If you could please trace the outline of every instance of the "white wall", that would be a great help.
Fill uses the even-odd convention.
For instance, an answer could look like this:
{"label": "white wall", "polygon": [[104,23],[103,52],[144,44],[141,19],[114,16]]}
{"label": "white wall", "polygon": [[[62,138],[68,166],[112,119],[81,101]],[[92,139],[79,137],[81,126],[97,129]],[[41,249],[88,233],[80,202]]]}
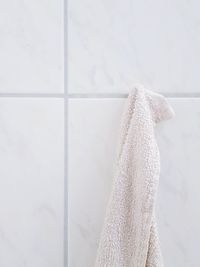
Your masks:
{"label": "white wall", "polygon": [[162,250],[166,266],[175,267],[195,267],[199,265],[198,254],[198,245],[200,241],[199,182],[200,130],[200,84],[199,65],[200,51],[199,24],[200,20],[199,13],[200,3],[196,1],[141,1],[137,0],[113,1],[69,0],[68,41],[69,60],[68,89],[70,93],[69,106],[69,146],[68,151],[69,165],[69,267],[93,267],[97,246],[113,175],[113,169],[119,125],[124,102],[124,98],[113,98],[123,93],[127,93],[134,82],[141,82],[154,90],[169,96],[169,100],[175,111],[176,115],[172,120],[164,122],[157,126],[156,132],[161,154],[161,172],[157,213]]}

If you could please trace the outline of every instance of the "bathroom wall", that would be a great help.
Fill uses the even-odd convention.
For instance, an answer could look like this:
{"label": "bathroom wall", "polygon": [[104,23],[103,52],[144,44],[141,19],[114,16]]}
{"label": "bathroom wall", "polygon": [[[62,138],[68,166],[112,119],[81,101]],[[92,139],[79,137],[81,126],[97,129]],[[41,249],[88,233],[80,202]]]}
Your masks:
{"label": "bathroom wall", "polygon": [[64,100],[63,95],[64,91],[63,84],[63,4],[61,0],[52,1],[40,0],[29,1],[17,0],[9,0],[0,2],[0,34],[1,38],[0,47],[0,267],[64,267],[63,259],[64,253],[63,243],[64,235]]}
{"label": "bathroom wall", "polygon": [[68,64],[69,68],[68,77],[69,106],[68,123],[68,167],[69,203],[68,207],[69,215],[69,267],[93,267],[99,238],[113,176],[113,170],[120,119],[126,95],[134,83],[140,82],[154,90],[164,94],[168,99],[175,111],[176,115],[172,120],[160,123],[156,128],[156,134],[160,148],[161,160],[161,173],[157,207],[157,214],[161,245],[166,266],[175,267],[199,267],[198,253],[198,246],[200,242],[199,182],[200,164],[199,166],[200,146],[200,78],[199,72],[200,48],[199,28],[200,22],[199,11],[200,5],[199,1],[150,1],[138,0],[110,1],[69,0],[68,7]]}

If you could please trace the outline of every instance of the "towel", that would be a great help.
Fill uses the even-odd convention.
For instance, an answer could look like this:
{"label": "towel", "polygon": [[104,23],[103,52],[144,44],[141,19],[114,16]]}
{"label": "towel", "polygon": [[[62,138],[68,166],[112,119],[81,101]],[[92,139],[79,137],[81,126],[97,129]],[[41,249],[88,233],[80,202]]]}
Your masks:
{"label": "towel", "polygon": [[142,85],[137,85],[131,92],[128,97],[122,121],[121,132],[116,164],[116,168],[112,191],[108,205],[104,224],[100,239],[96,260],[95,267],[163,267],[163,263],[160,249],[155,216],[155,203],[160,171],[160,161],[159,152],[155,136],[154,126],[160,121],[171,118],[174,113],[171,107],[163,96],[146,89]]}

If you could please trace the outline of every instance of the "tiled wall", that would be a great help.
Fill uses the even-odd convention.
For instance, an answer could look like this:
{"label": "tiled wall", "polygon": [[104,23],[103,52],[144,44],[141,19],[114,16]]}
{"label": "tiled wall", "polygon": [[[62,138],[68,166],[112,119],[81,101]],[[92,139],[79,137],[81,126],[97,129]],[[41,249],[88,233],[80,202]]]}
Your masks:
{"label": "tiled wall", "polygon": [[[120,119],[126,95],[132,84],[140,82],[167,96],[176,113],[176,118],[158,125],[156,132],[160,149],[162,167],[158,200],[157,214],[163,254],[166,266],[175,267],[199,267],[198,248],[200,241],[199,183],[200,129],[200,77],[199,72],[200,48],[199,28],[200,22],[199,13],[200,3],[196,1],[185,1],[103,0],[68,0],[68,17],[65,21],[68,26],[68,57],[64,57],[64,0],[50,0],[19,1],[10,0],[0,2],[0,160],[0,267],[66,267],[66,232],[64,225],[65,203],[67,192],[66,184],[64,150],[68,149],[68,186],[69,242],[68,240],[69,267],[93,267],[97,246],[113,176],[113,170]],[[64,130],[66,123],[66,90],[64,90],[64,76],[68,78],[67,88],[69,93],[68,98],[68,148],[66,146],[66,134]],[[64,60],[68,65],[68,76],[64,71]]]}
{"label": "tiled wall", "polygon": [[18,0],[9,0],[0,2],[0,34],[1,38],[0,47],[0,267],[63,267],[64,251],[63,247],[64,231],[64,100],[63,95],[64,91],[63,84],[63,13],[62,0],[51,1],[41,0],[28,1]]}
{"label": "tiled wall", "polygon": [[69,137],[68,141],[69,219],[69,267],[93,267],[100,233],[113,177],[113,168],[120,120],[124,102],[124,96],[135,82],[140,82],[167,96],[176,113],[174,118],[157,126],[156,133],[160,149],[161,159],[161,172],[157,213],[162,250],[166,267],[199,267],[200,219],[199,203],[200,171],[199,159],[200,155],[200,78],[199,72],[200,46],[200,20],[199,13],[200,3],[196,1],[159,1],[129,0],[121,1],[111,0],[107,1],[69,0],[68,27],[69,36],[68,51],[69,57],[68,61],[69,69],[68,79],[69,103],[68,129]]}

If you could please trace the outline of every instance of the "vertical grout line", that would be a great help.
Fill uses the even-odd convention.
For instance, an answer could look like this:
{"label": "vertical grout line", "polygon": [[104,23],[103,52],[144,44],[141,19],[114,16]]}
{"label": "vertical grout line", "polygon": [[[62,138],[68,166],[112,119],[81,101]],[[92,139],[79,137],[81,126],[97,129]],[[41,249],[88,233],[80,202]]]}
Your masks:
{"label": "vertical grout line", "polygon": [[67,0],[63,0],[63,6],[64,4],[63,11],[63,20],[64,26],[63,24],[64,30],[64,34],[63,32],[64,37],[63,44],[64,44],[63,51],[64,49],[63,56],[63,64],[64,64],[63,68],[64,74],[63,72],[64,78],[64,129],[64,189],[63,187],[64,193],[63,191],[64,197],[64,247],[64,267],[68,267],[68,185],[67,164],[67,160],[68,162],[67,156],[68,150],[67,152],[68,128],[68,106],[67,85],[67,79],[68,81],[67,72],[67,52],[68,46],[67,42],[68,38],[67,37],[68,33],[67,28],[68,27],[67,20],[67,10],[68,12],[67,4]]}

